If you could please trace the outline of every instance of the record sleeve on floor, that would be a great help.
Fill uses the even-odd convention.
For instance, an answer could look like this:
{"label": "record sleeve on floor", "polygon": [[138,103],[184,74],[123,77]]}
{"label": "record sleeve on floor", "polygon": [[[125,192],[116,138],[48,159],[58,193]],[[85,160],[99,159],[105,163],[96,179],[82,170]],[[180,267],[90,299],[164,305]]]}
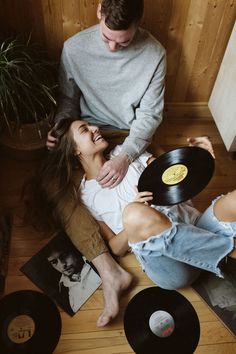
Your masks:
{"label": "record sleeve on floor", "polygon": [[19,269],[47,295],[51,297],[65,312],[73,317],[80,308],[96,290],[101,284],[101,278],[92,266],[72,243],[68,236],[62,232],[53,237],[47,244]]}
{"label": "record sleeve on floor", "polygon": [[225,273],[224,278],[218,278],[214,273],[205,272],[192,284],[192,288],[196,291],[210,308],[217,316],[231,333],[236,337],[236,260],[231,260],[229,257],[227,264],[225,268]]}
{"label": "record sleeve on floor", "polygon": [[200,335],[200,325],[198,317],[195,310],[189,301],[182,295],[176,291],[166,290],[156,287],[151,287],[141,291],[131,299],[126,309],[124,317],[124,327],[126,336],[128,341],[135,353],[142,354],[172,353],[179,352],[182,354],[192,354],[197,347]]}

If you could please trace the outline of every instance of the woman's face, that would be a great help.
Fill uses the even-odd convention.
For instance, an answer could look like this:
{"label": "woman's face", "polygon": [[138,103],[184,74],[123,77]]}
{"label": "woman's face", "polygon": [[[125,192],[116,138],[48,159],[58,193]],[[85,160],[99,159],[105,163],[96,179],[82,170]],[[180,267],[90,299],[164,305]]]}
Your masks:
{"label": "woman's face", "polygon": [[87,122],[78,120],[72,123],[70,129],[71,133],[76,145],[76,153],[81,155],[83,156],[96,154],[98,152],[103,152],[106,148],[108,145],[107,141],[105,141],[102,137],[98,127],[97,126],[89,125]]}

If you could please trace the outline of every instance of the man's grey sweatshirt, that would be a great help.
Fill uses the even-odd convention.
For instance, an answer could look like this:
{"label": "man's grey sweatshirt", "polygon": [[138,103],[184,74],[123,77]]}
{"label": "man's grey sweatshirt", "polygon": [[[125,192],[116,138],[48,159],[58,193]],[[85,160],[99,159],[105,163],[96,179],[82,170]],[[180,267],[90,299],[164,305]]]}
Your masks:
{"label": "man's grey sweatshirt", "polygon": [[164,103],[164,82],[166,70],[166,60],[165,49],[150,33],[140,28],[129,46],[113,53],[109,50],[106,43],[102,40],[99,25],[95,25],[73,36],[66,41],[62,52],[60,70],[60,85],[61,97],[58,112],[55,118],[56,122],[64,117],[78,117],[100,127],[111,126],[120,129],[127,129],[131,131],[123,143],[121,153],[126,153],[133,159],[140,155],[150,143],[153,135],[161,122]]}

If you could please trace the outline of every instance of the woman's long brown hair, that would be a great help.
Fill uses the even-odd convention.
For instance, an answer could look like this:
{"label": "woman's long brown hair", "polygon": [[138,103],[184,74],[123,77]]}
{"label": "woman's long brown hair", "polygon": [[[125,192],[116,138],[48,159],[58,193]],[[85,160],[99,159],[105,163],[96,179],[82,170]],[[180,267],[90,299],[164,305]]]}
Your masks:
{"label": "woman's long brown hair", "polygon": [[51,131],[51,135],[57,139],[57,144],[47,155],[36,174],[25,186],[23,193],[23,197],[26,207],[26,211],[24,220],[29,222],[37,229],[45,233],[58,231],[65,228],[79,200],[76,191],[76,187],[73,178],[77,161],[75,154],[75,144],[69,129],[72,122],[77,119],[64,119],[57,123]]}

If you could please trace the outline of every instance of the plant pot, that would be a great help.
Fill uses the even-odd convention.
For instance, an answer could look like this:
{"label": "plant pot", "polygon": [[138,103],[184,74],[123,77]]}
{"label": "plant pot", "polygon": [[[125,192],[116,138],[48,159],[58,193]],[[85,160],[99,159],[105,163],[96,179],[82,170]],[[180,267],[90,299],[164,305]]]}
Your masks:
{"label": "plant pot", "polygon": [[47,134],[50,128],[48,121],[44,120],[39,122],[38,126],[35,124],[26,124],[22,125],[19,129],[15,129],[11,134],[8,128],[3,129],[0,135],[1,152],[13,158],[23,160],[28,160],[36,158],[40,158],[46,151],[46,146]]}

